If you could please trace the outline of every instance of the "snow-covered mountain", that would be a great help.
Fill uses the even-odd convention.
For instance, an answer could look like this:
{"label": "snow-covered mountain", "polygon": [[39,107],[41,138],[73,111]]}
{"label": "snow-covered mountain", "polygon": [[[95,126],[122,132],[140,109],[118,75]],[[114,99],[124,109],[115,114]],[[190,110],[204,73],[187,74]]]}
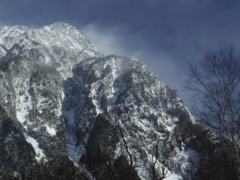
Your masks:
{"label": "snow-covered mountain", "polygon": [[[201,179],[205,177],[225,177],[207,169],[208,165],[214,164],[213,156],[207,147],[216,152],[218,144],[212,138],[213,134],[196,121],[179,97],[176,91],[165,84],[143,63],[132,57],[123,57],[114,55],[105,56],[96,49],[75,27],[62,23],[57,23],[32,30],[22,26],[4,27],[0,28],[0,165],[0,179],[180,179]],[[217,167],[224,169],[222,164]],[[204,147],[208,152],[203,152]]]}
{"label": "snow-covered mountain", "polygon": [[[100,54],[93,45],[74,27],[68,25],[64,23],[56,23],[49,26],[44,26],[43,28],[30,30],[26,27],[20,26],[15,26],[11,27],[5,26],[0,29],[0,58],[5,61],[10,58],[14,56],[19,56],[36,60],[36,63],[44,64],[48,66],[53,66],[60,72],[63,77],[68,77],[72,75],[71,69],[72,65],[77,63],[83,59],[90,57],[100,57],[104,55]],[[37,55],[39,57],[34,57]]]}

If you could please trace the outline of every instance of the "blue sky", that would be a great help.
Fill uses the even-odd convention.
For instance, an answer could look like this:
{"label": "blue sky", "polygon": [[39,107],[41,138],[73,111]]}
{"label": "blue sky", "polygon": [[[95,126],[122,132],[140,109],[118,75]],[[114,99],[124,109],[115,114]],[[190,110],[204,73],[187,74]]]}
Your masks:
{"label": "blue sky", "polygon": [[33,28],[37,28],[57,22],[62,21],[75,26],[102,52],[106,55],[111,54],[116,54],[124,56],[135,56],[141,61],[147,64],[158,76],[162,80],[171,87],[177,89],[181,97],[189,104],[187,98],[187,94],[181,91],[181,83],[183,82],[185,69],[188,62],[198,62],[207,51],[214,51],[232,46],[238,54],[240,47],[239,34],[240,36],[240,1],[236,0],[100,0],[43,0],[39,1],[33,0],[0,0],[0,26],[9,25],[24,25]]}

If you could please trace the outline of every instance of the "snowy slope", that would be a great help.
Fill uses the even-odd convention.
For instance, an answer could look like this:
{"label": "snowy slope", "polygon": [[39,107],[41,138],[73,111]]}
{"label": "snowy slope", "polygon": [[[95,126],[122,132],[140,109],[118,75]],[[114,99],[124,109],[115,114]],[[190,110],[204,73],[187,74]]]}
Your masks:
{"label": "snowy slope", "polygon": [[21,26],[7,27],[9,26],[2,27],[0,30],[0,58],[3,60],[10,57],[15,56],[20,56],[29,58],[33,59],[36,54],[38,55],[37,59],[43,64],[56,67],[61,73],[64,77],[68,77],[72,75],[71,70],[72,66],[82,60],[88,57],[102,56],[90,42],[74,27],[61,22],[46,26],[42,27],[44,28],[30,30],[25,27]]}
{"label": "snowy slope", "polygon": [[[212,176],[217,177],[215,172],[208,171],[207,167],[217,163],[211,158],[216,156],[211,154],[212,150],[219,152],[216,145],[211,141],[211,133],[195,120],[179,97],[177,92],[169,87],[156,76],[145,64],[134,58],[111,55],[105,57],[73,26],[61,22],[37,29],[30,29],[22,26],[4,27],[0,28],[0,164],[0,179],[130,179],[198,179]],[[208,154],[201,152],[204,147]]]}
{"label": "snowy slope", "polygon": [[[39,166],[41,165],[43,169],[50,165],[56,167],[60,166],[63,162],[68,164],[72,162],[68,154],[62,127],[62,101],[64,95],[62,89],[62,82],[65,77],[73,75],[71,69],[73,65],[87,57],[97,56],[98,57],[102,56],[91,44],[75,27],[62,23],[57,23],[39,29],[31,30],[23,26],[3,27],[0,30],[0,104],[14,123],[13,127],[17,127],[22,138],[13,141],[15,145],[14,150],[2,144],[2,152],[10,153],[12,151],[16,151],[16,155],[8,157],[11,158],[2,162],[6,165],[0,168],[3,172],[1,178],[6,179],[11,179],[16,176],[20,176],[24,173],[30,177],[36,177],[39,173]],[[29,155],[34,154],[33,157],[26,158],[26,164],[23,166],[21,162],[11,167],[11,162],[17,161],[17,159],[22,158],[20,145],[24,141],[26,146],[30,146]],[[77,173],[76,177],[83,175],[77,175],[81,171],[74,165],[70,166],[60,173],[68,174],[71,171]],[[2,134],[3,142],[5,138],[11,137],[11,131],[6,134]],[[0,126],[5,128],[5,119],[0,119]],[[12,170],[12,174],[6,171],[8,163]],[[55,173],[46,171],[50,178]],[[35,176],[31,170],[32,167],[36,169]],[[30,159],[36,165],[34,166],[30,163]]]}
{"label": "snowy slope", "polygon": [[[192,168],[198,165],[199,155],[195,150],[185,148],[184,142],[177,144],[174,130],[180,120],[180,116],[187,114],[184,120],[195,124],[195,120],[190,114],[186,107],[178,96],[176,91],[170,88],[160,80],[143,64],[136,59],[117,56],[108,56],[103,58],[89,58],[81,62],[73,67],[74,76],[65,81],[65,91],[64,112],[67,124],[65,133],[69,142],[69,152],[71,157],[78,163],[82,156],[88,156],[87,148],[86,144],[92,141],[91,136],[95,136],[94,134],[99,123],[99,119],[106,119],[114,129],[121,128],[124,133],[124,137],[128,143],[129,151],[132,155],[134,166],[138,174],[141,179],[148,179],[153,177],[149,169],[150,163],[156,160],[153,150],[156,145],[161,149],[162,142],[167,143],[171,141],[175,143],[173,151],[171,153],[171,161],[168,166],[172,163],[177,165],[171,168],[166,167],[166,177],[182,177],[181,175],[188,176],[188,173],[195,173],[198,168]],[[111,150],[116,153],[111,157],[115,160],[123,155],[123,142],[119,139]],[[162,173],[158,171],[163,165],[158,159],[155,165],[160,177]],[[75,152],[71,149],[75,149],[80,153],[76,156]],[[104,141],[109,141],[108,137],[104,137]],[[180,175],[170,175],[175,172]],[[111,133],[111,128],[107,130]],[[71,144],[76,144],[75,148]]]}

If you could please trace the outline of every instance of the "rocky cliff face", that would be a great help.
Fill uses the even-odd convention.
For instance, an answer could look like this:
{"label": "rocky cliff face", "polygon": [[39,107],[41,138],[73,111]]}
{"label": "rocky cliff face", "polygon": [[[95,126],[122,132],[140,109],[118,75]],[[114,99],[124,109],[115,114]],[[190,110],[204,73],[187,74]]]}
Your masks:
{"label": "rocky cliff face", "polygon": [[[62,103],[64,96],[62,89],[62,82],[66,76],[71,76],[71,66],[82,59],[91,56],[102,56],[95,49],[75,28],[63,23],[58,23],[36,30],[28,30],[27,28],[18,26],[14,27],[4,27],[0,29],[1,46],[0,63],[0,100],[2,116],[0,120],[1,134],[1,165],[0,169],[2,178],[9,179],[26,177],[31,178],[50,177],[54,177],[59,174],[72,175],[79,178],[79,170],[69,158],[64,133],[62,126]],[[73,166],[66,166],[69,164]]]}
{"label": "rocky cliff face", "polygon": [[6,27],[0,28],[0,165],[0,178],[5,179],[155,179],[196,179],[209,172],[203,170],[211,156],[202,153],[202,149],[208,142],[215,151],[215,142],[211,140],[212,135],[193,118],[176,92],[165,84],[142,63],[136,59],[118,56],[104,56],[95,49],[86,38],[73,27],[64,23],[57,23],[33,31],[21,26]]}

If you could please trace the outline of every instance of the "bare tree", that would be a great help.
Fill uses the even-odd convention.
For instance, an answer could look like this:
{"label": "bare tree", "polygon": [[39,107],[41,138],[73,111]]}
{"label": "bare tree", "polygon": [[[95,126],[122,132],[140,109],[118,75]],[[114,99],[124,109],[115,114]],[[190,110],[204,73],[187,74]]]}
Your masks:
{"label": "bare tree", "polygon": [[193,106],[193,112],[196,118],[202,122],[218,135],[220,140],[224,143],[225,147],[229,147],[229,154],[233,159],[233,166],[237,173],[240,180],[240,154],[239,156],[240,136],[240,58],[234,54],[233,50],[231,47],[230,49],[217,51],[218,52],[206,53],[204,59],[200,62],[200,66],[189,65],[186,74],[188,78],[184,81],[183,88],[188,91],[192,92]]}
{"label": "bare tree", "polygon": [[174,161],[174,155],[176,155],[176,147],[174,144],[172,137],[169,137],[169,139],[155,140],[155,144],[152,148],[152,149],[150,153],[152,157],[150,161],[148,162],[148,166],[147,168],[150,173],[151,177],[152,180],[163,180],[163,179],[168,177],[170,172],[180,164],[180,159],[177,160],[176,158]]}

